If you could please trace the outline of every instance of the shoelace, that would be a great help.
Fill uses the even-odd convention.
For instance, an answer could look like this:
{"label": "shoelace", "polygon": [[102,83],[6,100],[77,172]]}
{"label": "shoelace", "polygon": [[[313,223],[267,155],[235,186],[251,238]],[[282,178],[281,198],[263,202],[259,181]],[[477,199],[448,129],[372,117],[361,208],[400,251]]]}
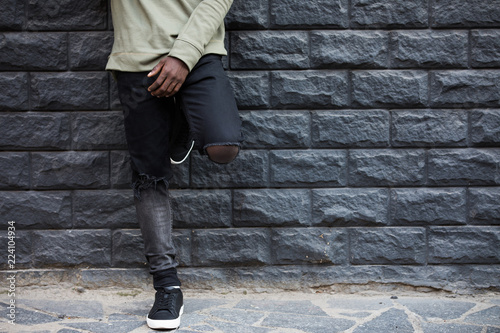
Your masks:
{"label": "shoelace", "polygon": [[175,301],[177,297],[177,295],[173,293],[164,291],[159,293],[159,308],[162,309],[172,310],[173,308],[173,304]]}

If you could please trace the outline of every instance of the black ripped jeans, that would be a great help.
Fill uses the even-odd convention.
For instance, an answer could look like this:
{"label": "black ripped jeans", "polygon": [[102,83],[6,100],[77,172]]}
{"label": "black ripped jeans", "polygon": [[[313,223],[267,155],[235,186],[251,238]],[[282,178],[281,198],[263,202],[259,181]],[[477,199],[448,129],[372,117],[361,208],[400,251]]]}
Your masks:
{"label": "black ripped jeans", "polygon": [[152,96],[146,88],[154,82],[154,78],[148,78],[146,73],[114,72],[118,85],[119,95],[123,110],[126,135],[133,175],[132,180],[135,196],[135,203],[138,219],[145,245],[145,255],[149,263],[151,273],[165,272],[176,267],[175,250],[172,240],[172,217],[168,193],[168,182],[172,176],[170,164],[169,145],[172,133],[175,129],[178,112],[182,112],[189,124],[191,135],[195,141],[195,147],[203,154],[208,146],[239,146],[242,140],[241,131],[241,123],[230,83],[223,69],[220,55],[207,55],[202,58],[188,75],[181,89],[175,96],[168,98],[159,98]]}

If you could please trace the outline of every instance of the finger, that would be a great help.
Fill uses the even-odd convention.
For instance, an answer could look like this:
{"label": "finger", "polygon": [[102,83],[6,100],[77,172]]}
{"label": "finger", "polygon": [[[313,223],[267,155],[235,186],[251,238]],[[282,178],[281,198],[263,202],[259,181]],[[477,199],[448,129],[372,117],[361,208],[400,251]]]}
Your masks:
{"label": "finger", "polygon": [[150,77],[157,75],[160,71],[163,66],[163,65],[164,64],[160,63],[156,65],[147,76]]}
{"label": "finger", "polygon": [[160,88],[165,83],[168,78],[168,75],[162,71],[155,81],[148,87],[148,91],[152,92]]}
{"label": "finger", "polygon": [[164,81],[164,83],[154,91],[152,93],[153,96],[160,97],[165,97],[170,94],[172,90],[172,86],[173,82],[169,80],[168,82],[166,81]]}

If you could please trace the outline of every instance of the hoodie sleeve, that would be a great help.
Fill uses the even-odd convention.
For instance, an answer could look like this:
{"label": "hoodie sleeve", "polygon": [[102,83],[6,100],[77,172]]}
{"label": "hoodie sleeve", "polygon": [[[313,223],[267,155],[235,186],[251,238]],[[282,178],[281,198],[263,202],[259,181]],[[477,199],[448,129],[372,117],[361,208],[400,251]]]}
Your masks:
{"label": "hoodie sleeve", "polygon": [[[224,19],[232,4],[233,0],[204,0],[195,8],[188,21],[181,30],[169,53],[169,56],[175,57],[183,61],[188,67],[190,71],[193,68],[204,53],[205,48],[209,42],[213,41],[213,37],[217,30],[223,26]],[[221,37],[224,38],[224,33]],[[215,41],[220,43],[221,41]]]}

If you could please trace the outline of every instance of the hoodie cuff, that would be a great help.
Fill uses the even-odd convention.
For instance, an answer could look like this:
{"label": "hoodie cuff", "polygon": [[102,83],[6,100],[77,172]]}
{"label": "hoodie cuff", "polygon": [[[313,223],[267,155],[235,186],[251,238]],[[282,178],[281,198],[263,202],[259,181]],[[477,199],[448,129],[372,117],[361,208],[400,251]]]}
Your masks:
{"label": "hoodie cuff", "polygon": [[190,72],[202,56],[202,52],[201,52],[192,44],[184,40],[177,39],[168,55],[168,56],[178,58],[186,64]]}

